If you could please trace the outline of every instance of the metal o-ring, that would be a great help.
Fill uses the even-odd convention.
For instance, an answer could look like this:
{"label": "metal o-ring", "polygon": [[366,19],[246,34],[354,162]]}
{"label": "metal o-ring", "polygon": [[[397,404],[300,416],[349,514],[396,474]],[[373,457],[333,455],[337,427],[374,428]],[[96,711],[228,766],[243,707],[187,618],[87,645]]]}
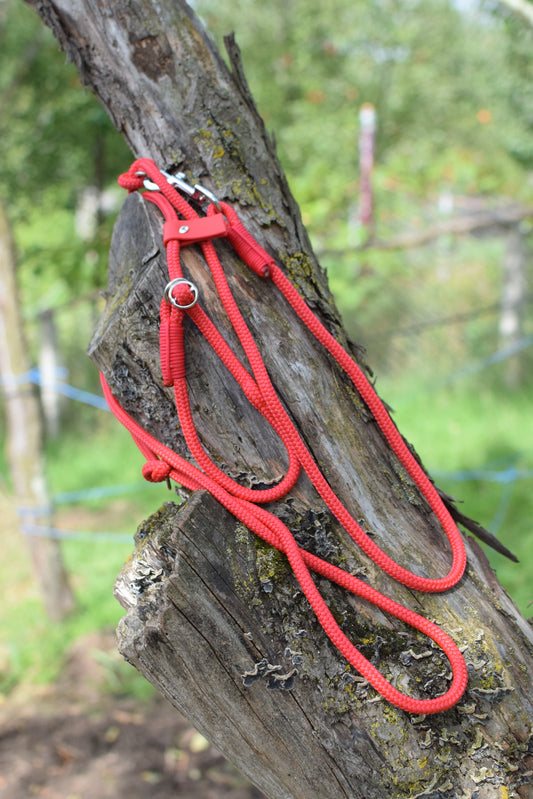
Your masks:
{"label": "metal o-ring", "polygon": [[[196,285],[190,281],[184,278],[178,278],[169,282],[166,287],[164,293],[164,299],[178,309],[185,310],[192,308],[197,303],[199,296],[199,291]],[[174,287],[181,284],[186,284],[189,288],[193,295],[193,301],[185,305],[181,305],[172,294]]]}

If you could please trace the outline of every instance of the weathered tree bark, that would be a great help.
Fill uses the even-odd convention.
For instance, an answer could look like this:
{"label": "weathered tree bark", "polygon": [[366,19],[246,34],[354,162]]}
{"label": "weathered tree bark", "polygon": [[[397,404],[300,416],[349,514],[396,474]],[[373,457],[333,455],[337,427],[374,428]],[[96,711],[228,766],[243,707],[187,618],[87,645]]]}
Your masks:
{"label": "weathered tree bark", "polygon": [[[32,383],[28,376],[30,365],[20,312],[16,282],[14,249],[6,215],[0,202],[0,377],[5,406],[8,460],[15,494],[22,518],[28,523],[52,527],[51,508],[45,478],[42,439],[42,427],[39,402]],[[63,618],[74,608],[74,599],[61,555],[60,542],[51,538],[27,536],[35,576],[40,588],[47,614],[54,622]]]}
{"label": "weathered tree bark", "polygon": [[[179,506],[171,501],[139,528],[135,553],[117,580],[116,595],[128,611],[119,628],[119,648],[126,657],[269,796],[296,799],[387,799],[412,796],[496,798],[531,795],[533,696],[533,632],[495,578],[481,549],[469,540],[467,573],[458,587],[443,596],[417,594],[391,581],[370,562],[327,514],[304,477],[289,499],[276,508],[303,545],[359,574],[393,598],[438,621],[462,647],[471,672],[467,693],[458,708],[437,716],[413,719],[380,700],[340,657],[320,630],[282,556],[257,540],[210,497],[200,492]],[[32,0],[138,155],[147,155],[166,168],[179,167],[236,206],[244,222],[275,256],[335,336],[344,341],[342,326],[268,137],[245,84],[236,48],[228,42],[232,72],[225,66],[183,0],[115,2],[112,8],[85,0]],[[300,431],[335,490],[380,545],[405,567],[425,575],[443,575],[449,567],[449,552],[440,529],[415,486],[389,450],[364,404],[271,286],[250,274],[223,242],[217,245],[235,295],[265,358],[272,380]],[[107,306],[89,350],[124,408],[159,439],[186,457],[169,391],[162,386],[158,357],[158,306],[167,280],[159,213],[134,194],[126,200],[115,229],[111,252]],[[273,483],[287,467],[282,445],[194,330],[186,329],[190,399],[201,439],[215,460],[232,476],[252,485]],[[319,579],[319,586],[345,631],[391,680],[423,697],[442,692],[449,678],[447,661],[426,639]],[[238,350],[198,251],[184,250],[185,269],[200,289],[201,301],[230,344]]]}

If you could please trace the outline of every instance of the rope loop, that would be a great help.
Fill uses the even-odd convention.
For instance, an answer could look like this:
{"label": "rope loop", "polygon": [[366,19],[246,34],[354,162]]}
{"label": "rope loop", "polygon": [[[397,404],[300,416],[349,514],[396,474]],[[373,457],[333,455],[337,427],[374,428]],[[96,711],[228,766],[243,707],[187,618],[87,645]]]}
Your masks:
{"label": "rope loop", "polygon": [[163,482],[169,479],[171,471],[169,464],[161,460],[149,460],[143,465],[142,470],[143,477],[149,482]]}
{"label": "rope loop", "polygon": [[[232,207],[223,202],[212,203],[202,218],[186,201],[152,161],[139,158],[118,181],[129,192],[150,185],[144,197],[158,206],[164,217],[169,281],[161,304],[160,353],[164,385],[173,386],[179,423],[194,464],[176,454],[136,423],[118,403],[102,375],[103,390],[111,410],[128,430],[146,459],[142,474],[153,483],[172,478],[190,490],[205,489],[254,533],[285,554],[302,589],[327,636],[348,661],[388,702],[410,713],[437,713],[455,706],[467,686],[467,668],[459,648],[438,626],[380,593],[366,583],[301,548],[285,523],[260,505],[284,497],[294,487],[302,469],[332,514],[361,548],[385,573],[410,588],[432,593],[445,591],[457,584],[465,571],[466,555],[463,539],[438,493],[411,452],[363,371],[316,317],[270,255],[243,225]],[[335,493],[301,437],[272,384],[261,355],[234,298],[211,239],[226,236],[242,260],[261,278],[269,277],[294,312],[347,375],[373,415],[386,441],[420,490],[442,526],[452,551],[452,563],[448,574],[441,578],[422,577],[399,565],[370,538]],[[246,397],[271,425],[286,447],[289,463],[285,477],[278,484],[267,489],[250,489],[229,478],[213,461],[199,440],[191,410],[187,386],[183,318],[186,313],[240,386]],[[444,651],[452,667],[452,682],[442,696],[420,700],[401,692],[380,673],[343,634],[312,579],[311,571],[323,576],[430,637]],[[182,274],[179,245],[199,242],[223,306],[246,356],[247,366],[240,361],[198,303],[198,288]]]}

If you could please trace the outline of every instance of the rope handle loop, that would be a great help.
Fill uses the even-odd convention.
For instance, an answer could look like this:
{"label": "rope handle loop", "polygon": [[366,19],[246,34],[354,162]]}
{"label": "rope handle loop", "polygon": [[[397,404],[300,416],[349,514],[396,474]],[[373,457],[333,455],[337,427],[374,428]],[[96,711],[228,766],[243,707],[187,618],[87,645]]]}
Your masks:
{"label": "rope handle loop", "polygon": [[[326,634],[346,659],[390,703],[411,713],[436,713],[450,708],[458,702],[467,686],[467,668],[457,645],[436,625],[390,599],[348,573],[300,548],[286,525],[259,505],[286,496],[304,470],[331,512],[375,563],[398,582],[417,590],[434,593],[446,590],[457,584],[465,571],[466,553],[462,537],[434,487],[404,441],[362,370],[317,318],[269,254],[247,230],[232,207],[223,202],[211,203],[201,218],[161,171],[148,159],[138,159],[119,180],[119,184],[131,192],[147,186],[144,197],[158,206],[165,218],[164,235],[170,280],[161,303],[160,350],[164,385],[174,387],[177,414],[185,440],[196,465],[191,464],[158,441],[134,421],[117,402],[102,375],[102,386],[111,410],[128,429],[147,460],[142,472],[151,482],[170,478],[192,490],[205,489],[252,531],[285,554],[302,589]],[[338,498],[314,460],[276,393],[256,344],[236,304],[211,238],[226,237],[243,261],[261,278],[269,277],[292,309],[350,378],[375,419],[389,445],[418,486],[442,526],[452,549],[452,564],[446,577],[432,578],[414,574],[395,562],[368,536]],[[258,409],[280,437],[288,453],[289,465],[284,478],[270,489],[250,489],[231,479],[213,462],[199,440],[188,398],[183,320],[187,314],[240,385],[248,400]],[[446,653],[452,668],[452,681],[444,695],[429,699],[417,699],[396,690],[344,635],[313,581],[310,571],[320,574],[430,637]],[[246,355],[248,366],[242,364],[200,306],[197,287],[182,275],[180,246],[199,242],[221,301]]]}

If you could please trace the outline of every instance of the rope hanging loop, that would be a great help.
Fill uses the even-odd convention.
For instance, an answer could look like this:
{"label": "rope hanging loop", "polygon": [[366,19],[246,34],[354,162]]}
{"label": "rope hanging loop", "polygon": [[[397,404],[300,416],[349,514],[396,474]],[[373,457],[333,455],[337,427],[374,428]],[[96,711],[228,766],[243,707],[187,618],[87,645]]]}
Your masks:
{"label": "rope hanging loop", "polygon": [[[351,665],[390,703],[410,713],[437,713],[455,706],[465,691],[468,676],[465,662],[457,645],[440,627],[382,594],[363,581],[302,549],[284,522],[260,506],[286,496],[303,470],[332,514],[367,555],[393,579],[410,588],[435,594],[455,587],[463,575],[467,557],[462,536],[434,486],[410,450],[363,371],[314,314],[268,252],[253,238],[232,207],[204,191],[203,198],[211,201],[201,217],[184,196],[198,202],[199,186],[184,185],[183,175],[173,176],[159,170],[151,159],[138,159],[119,179],[119,184],[130,192],[145,188],[144,198],[162,211],[169,280],[161,302],[160,353],[164,386],[173,386],[179,423],[194,464],[180,456],[153,437],[128,415],[116,400],[102,375],[102,386],[111,410],[130,432],[147,461],[143,472],[149,481],[172,479],[190,490],[205,489],[250,530],[286,555],[293,572],[327,636]],[[270,379],[258,347],[234,299],[212,240],[225,237],[248,267],[261,278],[269,278],[298,317],[350,379],[374,417],[387,443],[410,475],[439,521],[451,547],[452,563],[447,575],[439,578],[418,576],[394,561],[369,537],[332,489],[284,407]],[[183,318],[186,314],[239,384],[246,397],[271,425],[287,449],[289,464],[285,477],[276,485],[263,489],[252,489],[239,484],[223,472],[204,449],[196,430],[188,396]],[[452,682],[441,696],[421,700],[401,692],[377,670],[343,633],[313,581],[311,571],[323,576],[430,637],[445,652],[452,669]],[[200,244],[223,307],[246,355],[247,365],[240,361],[200,305],[196,285],[183,276],[179,247],[193,243]]]}

